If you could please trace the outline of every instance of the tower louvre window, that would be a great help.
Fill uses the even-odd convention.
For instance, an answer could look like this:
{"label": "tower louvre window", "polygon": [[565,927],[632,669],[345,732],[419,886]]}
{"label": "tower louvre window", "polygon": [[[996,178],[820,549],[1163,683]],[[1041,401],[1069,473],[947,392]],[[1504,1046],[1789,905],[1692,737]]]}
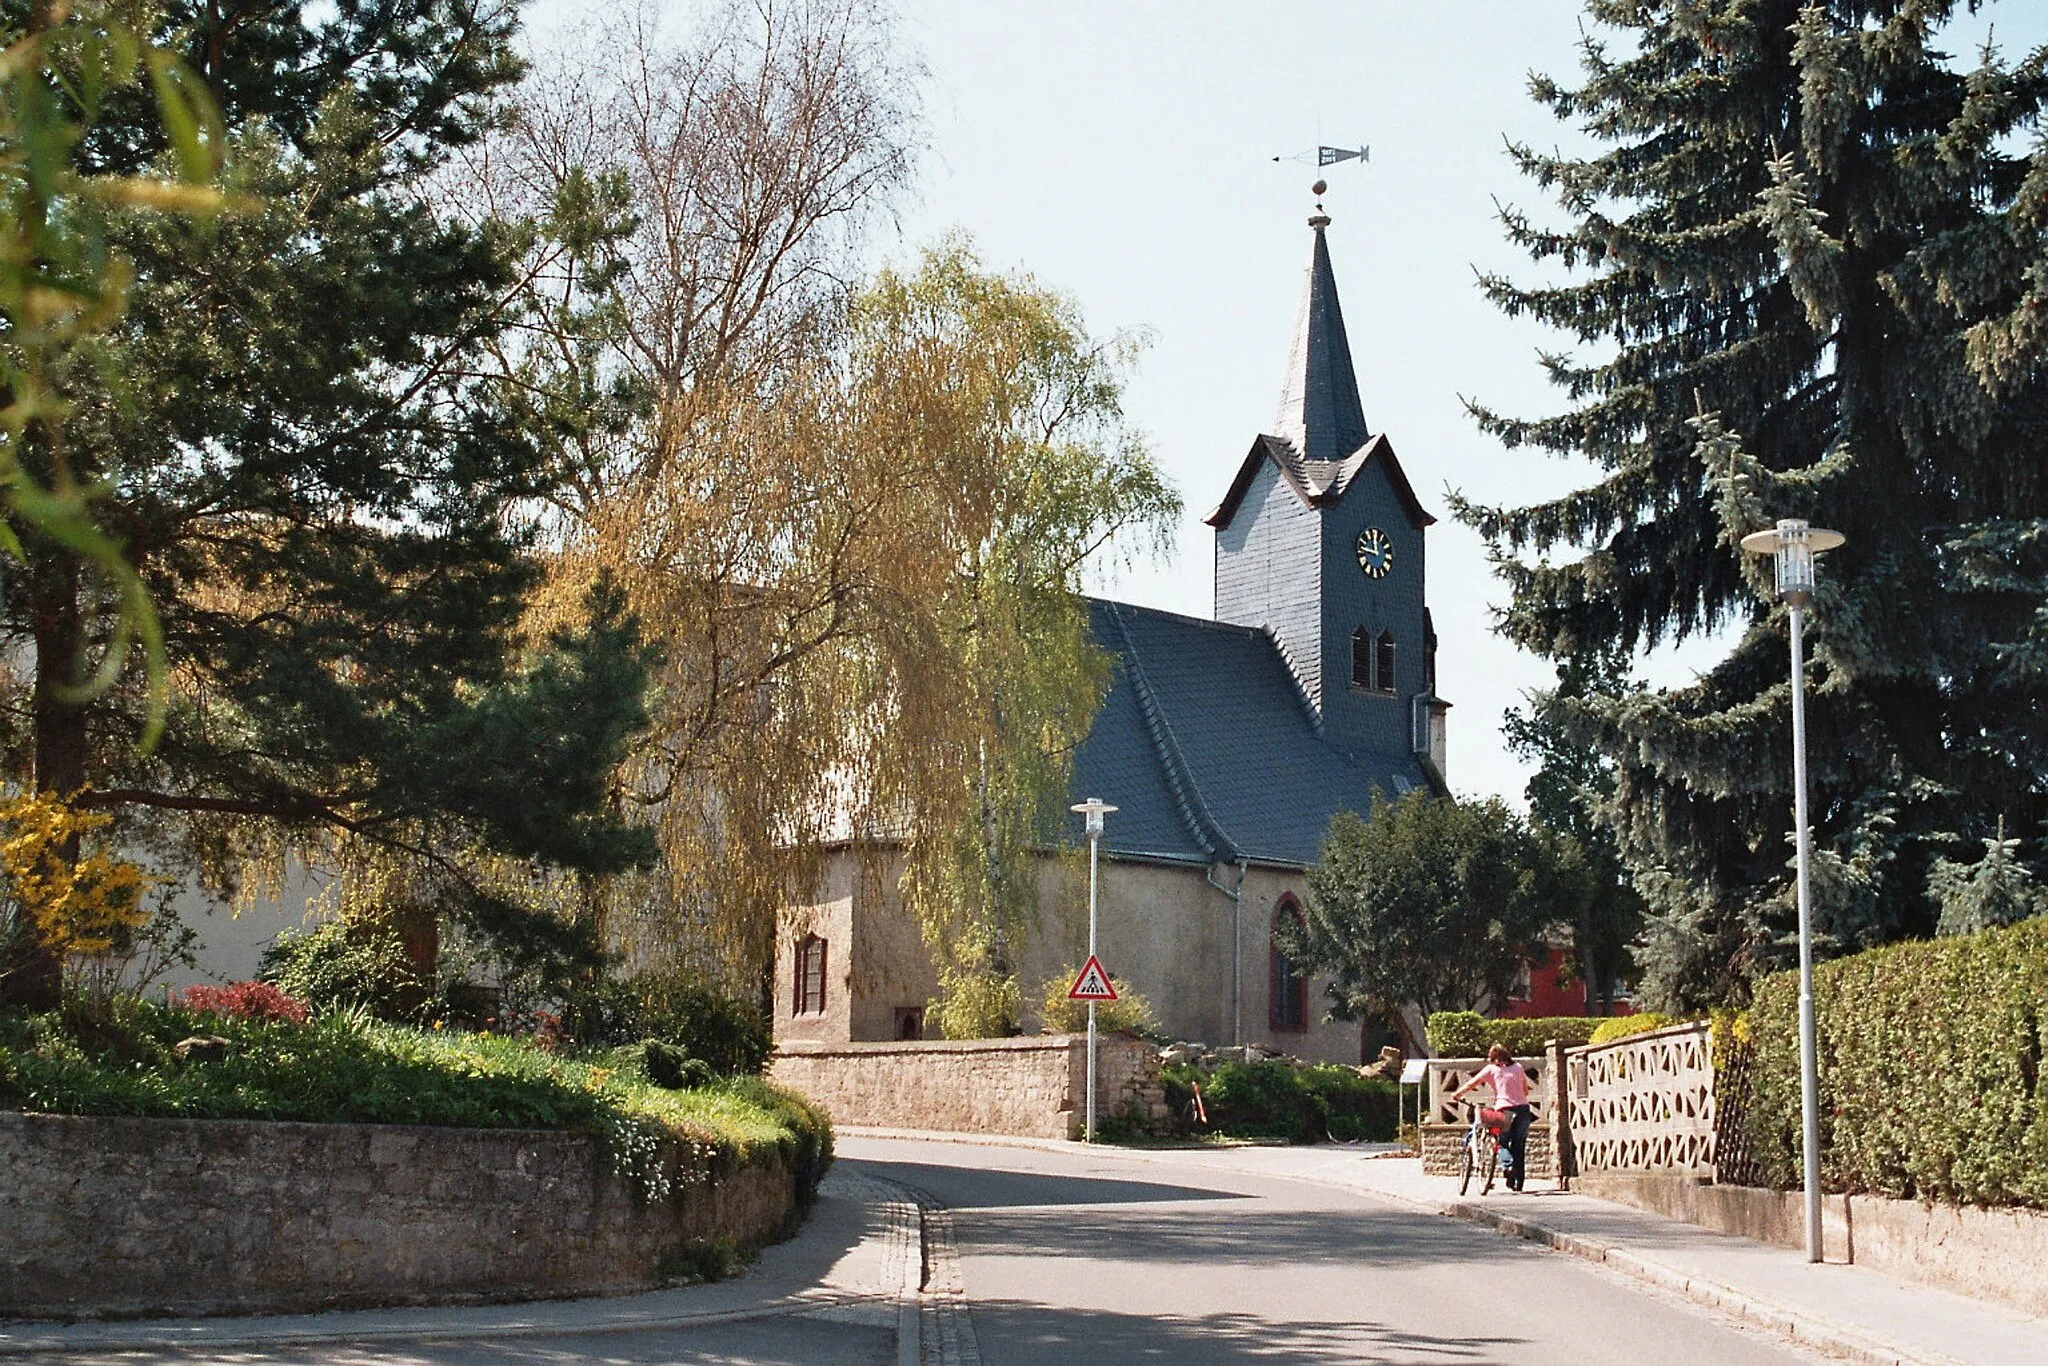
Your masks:
{"label": "tower louvre window", "polygon": [[1379,691],[1389,693],[1397,692],[1395,680],[1395,640],[1391,631],[1382,631],[1376,641],[1373,686]]}
{"label": "tower louvre window", "polygon": [[1374,686],[1372,674],[1373,660],[1372,642],[1367,629],[1360,627],[1352,633],[1351,642],[1352,652],[1351,683],[1354,688],[1369,689]]}

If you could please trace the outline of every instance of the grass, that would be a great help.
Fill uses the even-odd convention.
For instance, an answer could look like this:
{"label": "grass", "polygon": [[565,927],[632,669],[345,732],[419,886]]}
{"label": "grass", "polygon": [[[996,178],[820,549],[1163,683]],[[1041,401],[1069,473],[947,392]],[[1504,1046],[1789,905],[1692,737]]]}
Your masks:
{"label": "grass", "polygon": [[[573,1130],[608,1135],[656,1128],[725,1162],[751,1162],[774,1154],[821,1175],[830,1153],[830,1125],[806,1103],[753,1077],[725,1079],[688,1090],[665,1090],[610,1056],[579,1057],[550,1054],[519,1038],[384,1025],[360,1016],[328,1013],[305,1025],[250,1022],[128,999],[100,1016],[76,1010],[0,1019],[0,1108],[50,1113]],[[174,1045],[196,1034],[228,1040],[221,1057],[181,1059]]]}

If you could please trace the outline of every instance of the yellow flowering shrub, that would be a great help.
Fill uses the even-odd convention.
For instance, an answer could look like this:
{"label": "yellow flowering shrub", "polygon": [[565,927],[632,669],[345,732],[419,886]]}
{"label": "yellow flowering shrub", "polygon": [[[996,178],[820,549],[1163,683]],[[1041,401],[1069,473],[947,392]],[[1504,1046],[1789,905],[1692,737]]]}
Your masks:
{"label": "yellow flowering shrub", "polygon": [[[11,919],[51,951],[67,954],[99,954],[114,948],[148,920],[141,900],[154,879],[140,865],[103,853],[83,851],[82,842],[112,820],[107,813],[78,809],[52,793],[31,793],[0,799],[0,890]],[[78,849],[75,860],[66,854]]]}

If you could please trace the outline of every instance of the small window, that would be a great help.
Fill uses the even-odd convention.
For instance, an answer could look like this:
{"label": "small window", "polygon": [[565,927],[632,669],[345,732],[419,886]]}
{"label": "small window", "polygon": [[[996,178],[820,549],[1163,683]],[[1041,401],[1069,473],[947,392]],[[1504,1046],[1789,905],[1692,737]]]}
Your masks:
{"label": "small window", "polygon": [[1371,638],[1366,629],[1362,627],[1352,633],[1351,642],[1352,654],[1351,683],[1354,688],[1369,689],[1373,687],[1372,671],[1373,659]]}
{"label": "small window", "polygon": [[823,1014],[826,1007],[826,975],[827,943],[823,938],[811,933],[796,946],[794,1011],[796,1015]]}
{"label": "small window", "polygon": [[1270,991],[1269,1024],[1275,1032],[1305,1032],[1307,1025],[1307,977],[1282,947],[1278,933],[1284,927],[1298,927],[1302,924],[1299,903],[1290,895],[1282,898],[1275,910],[1273,922],[1274,933],[1270,945]]}
{"label": "small window", "polygon": [[1387,693],[1396,692],[1395,675],[1395,640],[1391,631],[1383,631],[1379,636],[1376,644],[1373,686],[1379,691]]}

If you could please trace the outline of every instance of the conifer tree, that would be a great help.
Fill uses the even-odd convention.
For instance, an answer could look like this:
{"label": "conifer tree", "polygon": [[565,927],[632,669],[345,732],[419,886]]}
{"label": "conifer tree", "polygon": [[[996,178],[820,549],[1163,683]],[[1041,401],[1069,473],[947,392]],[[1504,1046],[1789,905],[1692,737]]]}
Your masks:
{"label": "conifer tree", "polygon": [[1595,482],[1558,499],[1520,508],[1460,507],[1489,540],[1514,596],[1504,629],[1521,645],[1561,661],[1585,651],[1643,648],[1740,627],[1728,655],[1690,687],[1583,703],[1578,709],[1618,771],[1611,816],[1651,917],[1638,957],[1651,999],[1674,1005],[1742,997],[1753,974],[1785,962],[1790,913],[1789,699],[1782,610],[1770,601],[1765,565],[1744,562],[1738,537],[1788,515],[1843,530],[1849,543],[1824,561],[1812,614],[1809,727],[1817,921],[1826,949],[1843,950],[1932,929],[1926,886],[1934,857],[1953,838],[1984,838],[2001,816],[2027,830],[2048,814],[2042,747],[2038,539],[2048,491],[2041,451],[2048,400],[2041,362],[2045,49],[2012,64],[1992,50],[1952,55],[1943,36],[1955,3],[1752,0],[1593,0],[1579,85],[1536,79],[1535,97],[1603,144],[1586,157],[1513,148],[1521,169],[1557,198],[1568,221],[1554,230],[1509,209],[1506,230],[1535,260],[1575,272],[1560,286],[1484,281],[1500,308],[1560,327],[1598,358],[1545,357],[1568,410],[1532,421],[1477,407],[1478,421],[1510,448],[1585,458],[1598,468]]}
{"label": "conifer tree", "polygon": [[[7,779],[122,814],[151,813],[164,842],[199,856],[321,829],[439,860],[468,844],[542,863],[612,869],[645,857],[649,844],[603,809],[606,777],[640,715],[644,675],[635,629],[612,592],[590,595],[582,620],[528,640],[519,625],[536,572],[524,510],[554,479],[547,418],[479,365],[479,354],[509,325],[517,226],[453,224],[422,203],[422,179],[482,130],[487,95],[517,77],[514,7],[494,0],[401,0],[323,5],[214,0],[132,7],[149,41],[178,53],[214,96],[240,210],[212,221],[134,214],[107,225],[109,251],[133,274],[124,313],[50,376],[67,405],[61,440],[29,446],[24,464],[46,486],[91,488],[94,527],[120,548],[160,618],[171,708],[158,745],[146,746],[148,699],[130,664],[122,603],[75,541],[11,513],[24,553],[0,583],[0,641],[15,669],[3,682]],[[141,175],[170,155],[162,123],[147,103],[123,96],[106,100],[69,152],[92,175]],[[53,978],[46,960],[9,978],[11,995],[47,998]],[[46,7],[6,3],[0,23],[17,33]]]}

